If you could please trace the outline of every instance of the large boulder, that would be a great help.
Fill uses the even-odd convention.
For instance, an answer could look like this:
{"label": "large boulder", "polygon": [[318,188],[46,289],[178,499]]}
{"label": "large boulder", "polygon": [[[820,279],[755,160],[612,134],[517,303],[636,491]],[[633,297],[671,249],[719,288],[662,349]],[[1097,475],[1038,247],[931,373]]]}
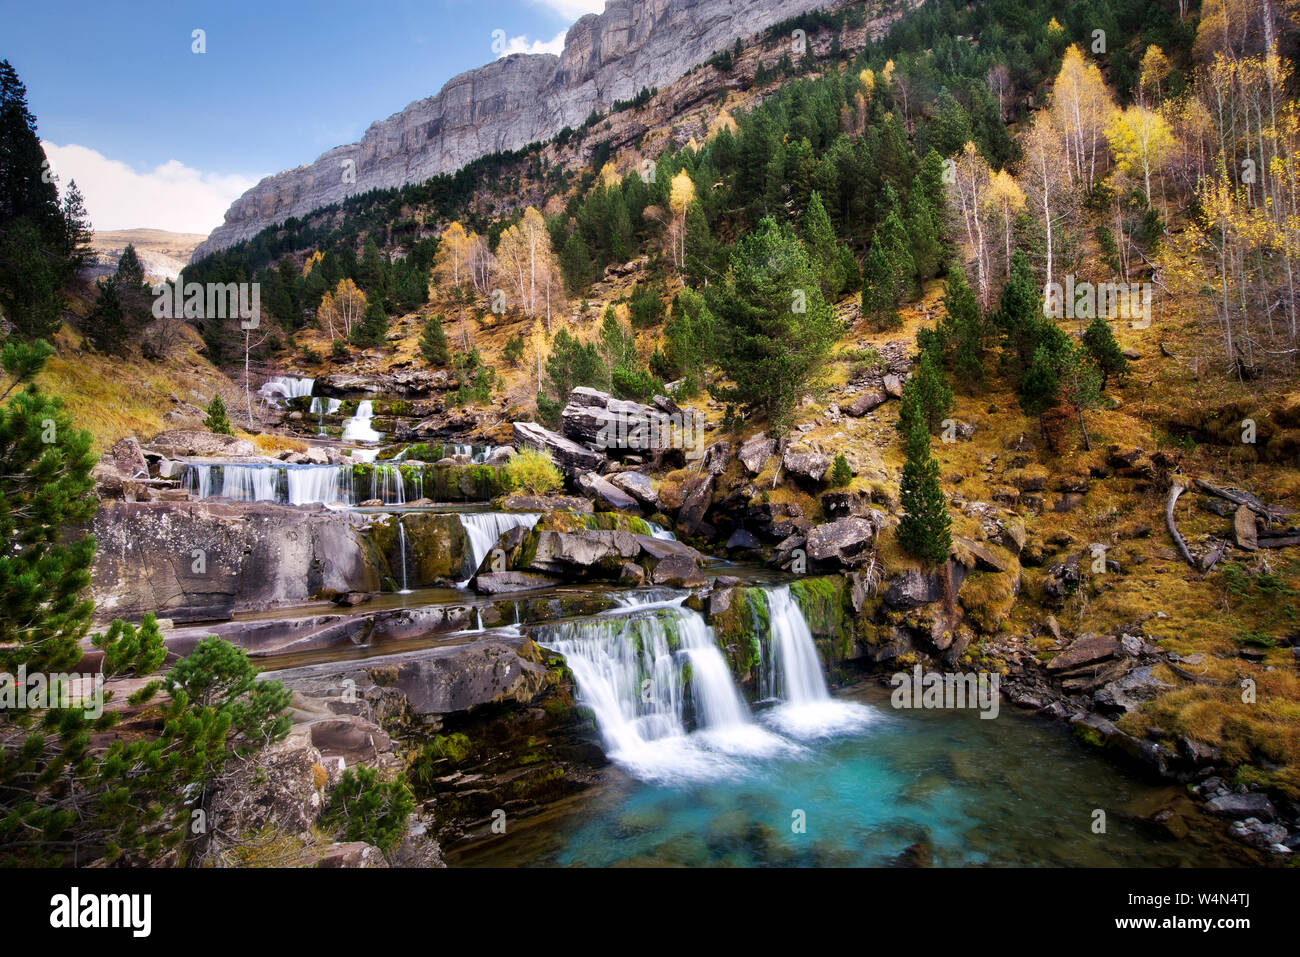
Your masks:
{"label": "large boulder", "polygon": [[660,506],[659,499],[651,479],[641,472],[631,471],[616,474],[610,477],[610,482],[624,492],[631,496],[647,508],[653,510],[658,510]]}
{"label": "large boulder", "polygon": [[957,593],[965,579],[967,570],[959,563],[949,560],[945,566],[926,571],[915,568],[906,569],[890,578],[885,593],[884,600],[889,607],[902,610],[911,609],[943,599],[950,580],[953,597]]}
{"label": "large boulder", "polygon": [[1065,650],[1050,661],[1046,667],[1048,671],[1067,671],[1081,666],[1094,664],[1115,657],[1120,649],[1119,639],[1111,636],[1098,635],[1089,633],[1078,637]]}
{"label": "large boulder", "polygon": [[598,567],[618,572],[625,561],[636,559],[641,549],[636,535],[630,532],[601,530],[588,530],[569,532],[545,530],[537,534],[535,551],[528,564],[528,569],[559,574]]}
{"label": "large boulder", "polygon": [[883,388],[872,388],[860,394],[849,404],[843,407],[845,412],[852,417],[860,417],[865,415],[882,405],[889,399]]}
{"label": "large boulder", "polygon": [[604,455],[532,422],[516,422],[512,425],[514,446],[519,450],[530,449],[547,453],[566,474],[573,476],[589,471],[598,470],[606,460]]}
{"label": "large boulder", "polygon": [[775,439],[770,438],[764,433],[759,433],[743,443],[739,451],[739,458],[750,475],[758,475],[762,470],[766,462],[775,454],[777,443]]}
{"label": "large boulder", "polygon": [[823,453],[806,450],[800,450],[792,446],[785,450],[782,457],[782,463],[785,471],[797,478],[802,479],[815,483],[821,482],[831,463],[831,459]]}
{"label": "large boulder", "polygon": [[577,476],[577,484],[580,490],[597,502],[613,510],[629,511],[639,514],[640,509],[636,499],[604,478],[593,472],[586,472]]}
{"label": "large boulder", "polygon": [[160,433],[147,443],[147,448],[167,458],[189,457],[212,458],[244,458],[258,456],[258,451],[251,442],[228,435],[203,431],[185,430],[173,430]]}
{"label": "large boulder", "polygon": [[680,435],[682,423],[660,410],[628,400],[615,399],[606,393],[580,386],[572,391],[562,412],[562,431],[566,437],[582,444],[601,449],[618,458],[624,455],[667,450]]}
{"label": "large boulder", "polygon": [[680,528],[686,535],[693,535],[698,530],[711,503],[714,489],[714,475],[705,473],[690,480],[683,489],[683,502],[678,512],[677,521]]}
{"label": "large boulder", "polygon": [[806,547],[808,556],[816,562],[837,562],[846,566],[857,565],[870,556],[877,529],[871,521],[858,517],[845,517],[832,522],[812,527],[807,534]]}

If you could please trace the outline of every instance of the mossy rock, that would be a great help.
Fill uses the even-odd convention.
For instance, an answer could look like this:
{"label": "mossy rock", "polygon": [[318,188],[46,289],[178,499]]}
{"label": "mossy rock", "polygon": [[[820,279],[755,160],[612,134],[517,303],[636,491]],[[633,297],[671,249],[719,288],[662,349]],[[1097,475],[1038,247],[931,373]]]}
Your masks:
{"label": "mossy rock", "polygon": [[975,629],[985,634],[994,634],[1013,608],[1020,590],[1020,572],[1018,568],[1005,572],[974,572],[965,579],[959,592],[959,601],[967,618]]}

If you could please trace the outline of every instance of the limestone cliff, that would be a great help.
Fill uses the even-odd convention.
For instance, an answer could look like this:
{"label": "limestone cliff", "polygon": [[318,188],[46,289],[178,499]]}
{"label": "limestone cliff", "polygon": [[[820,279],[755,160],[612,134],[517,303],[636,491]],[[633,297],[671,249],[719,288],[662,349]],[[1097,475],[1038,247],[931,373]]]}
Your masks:
{"label": "limestone cliff", "polygon": [[834,0],[609,0],[604,13],[584,16],[569,30],[561,56],[515,54],[451,79],[437,95],[418,101],[385,120],[372,124],[359,142],[331,149],[312,163],[266,178],[233,203],[220,226],[195,251],[191,262],[257,234],[263,228],[373,189],[392,188],[454,171],[481,156],[547,140],[567,126],[579,127],[593,110],[607,111],[616,100],[630,100],[644,87],[664,87],[741,37],[751,36],[780,21],[811,10],[834,5]]}

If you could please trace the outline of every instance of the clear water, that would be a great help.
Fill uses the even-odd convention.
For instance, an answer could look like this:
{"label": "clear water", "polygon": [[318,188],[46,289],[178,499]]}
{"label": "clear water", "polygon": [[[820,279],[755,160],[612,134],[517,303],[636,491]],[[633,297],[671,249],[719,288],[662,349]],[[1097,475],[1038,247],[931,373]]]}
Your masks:
{"label": "clear water", "polygon": [[[737,762],[729,772],[707,780],[647,781],[613,767],[605,787],[533,822],[521,821],[506,835],[456,852],[452,863],[472,866],[885,866],[914,844],[923,847],[933,866],[1222,866],[1246,863],[1242,850],[1220,839],[1215,828],[1197,830],[1184,841],[1161,840],[1137,821],[1176,790],[1143,784],[1082,749],[1062,728],[1006,710],[996,720],[981,720],[975,712],[892,710],[887,689],[863,684],[834,697],[837,703],[867,709],[871,719],[853,731],[797,741],[770,711],[758,714],[759,723],[799,746]],[[1107,811],[1107,833],[1092,833],[1094,808]],[[801,811],[805,833],[794,831]]]}

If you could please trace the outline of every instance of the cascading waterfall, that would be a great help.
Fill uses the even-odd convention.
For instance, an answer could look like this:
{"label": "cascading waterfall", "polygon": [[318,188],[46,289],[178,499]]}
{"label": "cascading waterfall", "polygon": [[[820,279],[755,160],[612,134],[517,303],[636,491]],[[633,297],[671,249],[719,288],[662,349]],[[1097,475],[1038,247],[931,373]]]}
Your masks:
{"label": "cascading waterfall", "polygon": [[[562,655],[574,675],[582,701],[593,710],[610,757],[635,774],[648,779],[687,780],[742,774],[745,766],[736,759],[794,750],[798,747],[758,725],[749,712],[702,616],[680,604],[684,595],[667,605],[662,591],[630,594],[620,610],[586,619],[539,626],[538,642]],[[698,731],[688,734],[688,702]]]}
{"label": "cascading waterfall", "polygon": [[182,487],[201,498],[221,497],[244,502],[259,502],[266,501],[294,505],[329,504],[354,504],[355,497],[352,466],[293,466],[280,464],[186,463],[181,478]]}
{"label": "cascading waterfall", "polygon": [[386,504],[401,505],[406,501],[403,477],[399,467],[395,465],[374,465],[372,471],[372,485],[371,494],[373,498],[381,500]]}
{"label": "cascading waterfall", "polygon": [[399,514],[397,517],[397,523],[400,557],[401,573],[402,577],[400,594],[409,594],[407,567],[407,544],[404,530],[403,517]]}
{"label": "cascading waterfall", "polygon": [[838,733],[861,726],[869,721],[872,712],[862,706],[836,700],[831,697],[809,625],[788,584],[760,588],[768,612],[769,632],[766,651],[760,638],[760,696],[777,699],[782,702],[765,716],[777,728],[796,737],[815,737]]}
{"label": "cascading waterfall", "polygon": [[520,526],[526,526],[530,531],[540,518],[541,513],[479,512],[459,513],[460,520],[469,540],[475,573],[502,535],[511,529]]}
{"label": "cascading waterfall", "polygon": [[356,414],[345,423],[342,437],[343,441],[376,442],[381,441],[381,435],[373,429],[371,423],[373,419],[373,404],[371,400],[363,400],[358,403]]}
{"label": "cascading waterfall", "polygon": [[270,401],[281,403],[289,399],[311,396],[314,388],[314,379],[302,377],[274,376],[262,385],[258,391],[260,395]]}
{"label": "cascading waterfall", "polygon": [[322,436],[327,435],[324,424],[324,416],[335,414],[341,406],[341,400],[332,398],[313,397],[309,412],[318,416],[318,434]]}

